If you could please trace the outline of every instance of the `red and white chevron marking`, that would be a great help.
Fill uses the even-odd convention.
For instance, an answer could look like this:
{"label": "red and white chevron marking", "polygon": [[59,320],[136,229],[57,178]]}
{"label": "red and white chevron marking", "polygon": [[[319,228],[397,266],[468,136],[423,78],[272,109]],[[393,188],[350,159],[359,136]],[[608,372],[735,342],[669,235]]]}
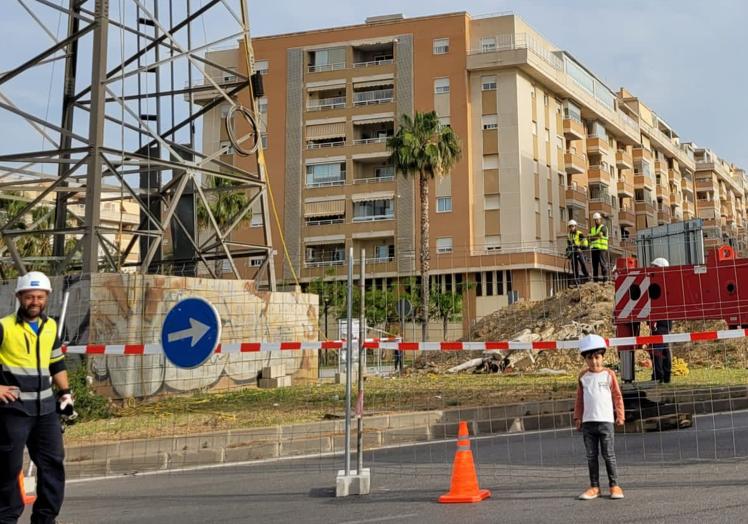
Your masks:
{"label": "red and white chevron marking", "polygon": [[[579,349],[579,340],[522,342],[511,341],[463,342],[384,342],[367,339],[363,346],[367,349],[376,349],[410,351],[456,351],[559,350],[568,350]],[[630,337],[619,337],[607,339],[610,347],[635,346],[670,343],[704,342],[748,337],[748,329],[727,330]],[[344,341],[318,341],[314,342],[256,342],[220,344],[215,353],[226,354],[278,351],[324,350],[339,350],[345,347]],[[114,345],[94,345],[63,346],[63,351],[68,354],[123,356],[144,355],[157,355],[162,353],[162,346],[158,343],[148,344]]]}
{"label": "red and white chevron marking", "polygon": [[[649,317],[651,310],[651,299],[649,295],[648,290],[650,283],[650,276],[643,274],[631,273],[624,278],[620,286],[616,289],[614,305],[614,310],[618,319],[636,318],[641,319],[645,319]],[[630,290],[633,286],[637,286],[641,292],[635,299],[631,297]]]}

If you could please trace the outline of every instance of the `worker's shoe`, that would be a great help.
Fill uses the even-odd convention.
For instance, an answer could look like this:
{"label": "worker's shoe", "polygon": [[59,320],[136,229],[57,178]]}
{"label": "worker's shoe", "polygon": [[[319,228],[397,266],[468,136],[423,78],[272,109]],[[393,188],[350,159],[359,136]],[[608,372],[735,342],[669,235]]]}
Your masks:
{"label": "worker's shoe", "polygon": [[597,487],[590,487],[583,493],[577,498],[580,500],[591,500],[600,497],[600,489]]}
{"label": "worker's shoe", "polygon": [[616,485],[617,486],[612,486],[610,489],[610,498],[613,499],[623,499],[624,495],[623,491],[621,487]]}

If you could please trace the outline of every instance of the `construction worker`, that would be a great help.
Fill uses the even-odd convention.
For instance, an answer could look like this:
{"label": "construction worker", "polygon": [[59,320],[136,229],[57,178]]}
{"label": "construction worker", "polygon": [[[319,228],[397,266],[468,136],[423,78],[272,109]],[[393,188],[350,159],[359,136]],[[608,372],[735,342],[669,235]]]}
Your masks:
{"label": "construction worker", "polygon": [[[588,247],[588,242],[584,235],[577,229],[577,222],[573,219],[568,221],[567,252],[567,256],[570,261],[572,272],[574,276],[574,280],[577,285],[581,282],[584,283],[589,279],[589,276],[583,251]],[[580,271],[584,278],[580,280]]]}
{"label": "construction worker", "polygon": [[608,245],[608,233],[607,226],[602,221],[602,217],[600,213],[596,212],[592,215],[594,223],[590,230],[589,240],[593,270],[593,280],[603,282],[607,281],[608,273],[607,263]]}
{"label": "construction worker", "polygon": [[[55,320],[46,316],[45,309],[52,289],[49,278],[41,272],[32,271],[18,278],[16,288],[17,312],[0,319],[0,450],[2,457],[0,464],[0,523],[15,523],[24,511],[24,505],[19,480],[22,473],[24,448],[28,447],[29,455],[38,470],[37,498],[34,504],[31,519],[31,523],[54,523],[63,502],[65,478],[63,463],[64,454],[61,428],[58,413],[73,414],[73,402]],[[53,384],[57,389],[57,402],[52,388]]]}
{"label": "construction worker", "polygon": [[[652,380],[663,383],[669,383],[671,379],[672,358],[669,344],[665,343],[661,344],[652,344],[649,351],[652,362]],[[657,320],[650,322],[650,331],[652,335],[665,335],[670,333],[672,329],[672,320]],[[659,257],[652,260],[652,265],[656,267],[665,268],[669,267],[669,262],[666,258]]]}

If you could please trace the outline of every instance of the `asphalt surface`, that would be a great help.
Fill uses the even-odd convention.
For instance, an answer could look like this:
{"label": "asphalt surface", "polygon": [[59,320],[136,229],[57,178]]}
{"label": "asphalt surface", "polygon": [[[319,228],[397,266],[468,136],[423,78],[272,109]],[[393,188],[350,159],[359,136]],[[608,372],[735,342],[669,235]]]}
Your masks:
{"label": "asphalt surface", "polygon": [[[627,498],[616,501],[605,498],[587,502],[574,499],[589,483],[581,434],[566,430],[477,438],[472,441],[481,487],[490,489],[493,497],[478,504],[440,505],[435,500],[448,489],[455,442],[440,442],[379,450],[365,453],[365,466],[372,468],[372,492],[369,496],[334,498],[336,470],[343,466],[343,457],[317,457],[159,474],[122,477],[69,483],[60,523],[130,523],[287,522],[326,523],[428,522],[432,524],[463,522],[558,522],[607,520],[613,522],[746,522],[746,491],[748,487],[748,412],[699,416],[691,429],[656,433],[616,435],[619,479]],[[601,462],[601,479],[605,479],[604,468]]]}

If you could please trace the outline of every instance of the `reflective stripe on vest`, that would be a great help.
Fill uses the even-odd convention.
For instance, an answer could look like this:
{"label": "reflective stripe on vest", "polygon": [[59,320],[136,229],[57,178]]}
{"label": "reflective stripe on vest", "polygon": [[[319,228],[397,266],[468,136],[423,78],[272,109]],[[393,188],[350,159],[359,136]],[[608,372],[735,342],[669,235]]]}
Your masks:
{"label": "reflective stripe on vest", "polygon": [[594,236],[598,234],[602,235],[598,238],[591,241],[590,246],[593,249],[604,250],[608,250],[608,239],[604,223],[599,226],[593,225],[590,231],[590,236]]}

